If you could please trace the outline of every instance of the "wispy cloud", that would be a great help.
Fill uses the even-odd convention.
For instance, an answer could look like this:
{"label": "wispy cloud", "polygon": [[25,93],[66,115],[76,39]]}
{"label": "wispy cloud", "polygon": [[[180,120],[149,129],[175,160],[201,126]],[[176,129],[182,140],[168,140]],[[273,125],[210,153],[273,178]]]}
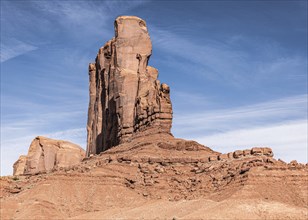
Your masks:
{"label": "wispy cloud", "polygon": [[[90,36],[99,36],[108,35],[112,36],[112,26],[111,28],[108,22],[116,18],[114,16],[120,15],[125,12],[148,2],[149,1],[130,1],[128,5],[127,2],[123,0],[115,1],[79,1],[78,4],[72,4],[68,1],[50,1],[42,3],[35,1],[33,2],[37,8],[45,13],[49,13],[51,16],[55,17],[57,22],[63,27],[65,28],[69,27],[71,33],[74,33],[74,37],[80,39],[85,35]],[[71,30],[83,30],[76,36],[75,31]]]}
{"label": "wispy cloud", "polygon": [[[243,77],[239,78],[237,74],[249,71],[248,67],[243,63],[247,62],[247,54],[243,51],[235,50],[227,44],[213,40],[207,40],[200,45],[193,41],[187,39],[181,36],[166,30],[164,30],[153,27],[152,29],[153,35],[153,41],[155,45],[169,54],[173,54],[173,56],[182,58],[198,66],[199,71],[194,74],[201,74],[210,79],[229,81],[232,83],[238,83],[244,81]],[[189,64],[189,68],[194,67]],[[229,74],[225,74],[227,70]]]}
{"label": "wispy cloud", "polygon": [[85,149],[86,145],[86,138],[87,134],[86,127],[82,128],[70,129],[67,130],[54,132],[55,133],[44,134],[43,136],[49,137],[50,138],[64,140],[72,142],[79,145]]}
{"label": "wispy cloud", "polygon": [[282,57],[278,58],[272,62],[268,62],[260,63],[257,65],[257,69],[256,71],[260,80],[264,80],[264,79],[279,75],[282,73],[288,73],[285,78],[288,80],[300,77],[303,78],[307,77],[307,71],[305,71],[305,67],[307,67],[307,60],[302,57],[298,56],[294,56],[292,57]]}
{"label": "wispy cloud", "polygon": [[1,42],[1,55],[0,53],[1,58],[0,59],[1,63],[13,58],[27,53],[35,50],[39,48],[38,47],[15,39],[11,39],[2,41]]}
{"label": "wispy cloud", "polygon": [[[185,69],[188,74],[192,73],[203,76],[209,80],[218,81],[238,87],[242,87],[252,82],[263,83],[265,79],[269,80],[300,79],[307,79],[307,62],[306,57],[295,54],[285,53],[278,43],[272,40],[266,39],[250,39],[242,35],[232,35],[224,41],[219,41],[209,37],[201,42],[193,41],[184,37],[185,35],[172,30],[171,26],[169,31],[155,26],[150,29],[153,42],[156,47],[165,52],[168,56],[164,57],[161,62],[166,64],[171,63],[181,69]],[[186,64],[183,64],[182,58],[186,61]],[[191,64],[187,65],[187,60]]]}
{"label": "wispy cloud", "polygon": [[[27,5],[17,1],[6,1],[0,4],[3,7],[1,19],[2,32],[1,35],[1,63],[18,56],[40,48],[54,47],[58,44],[68,43],[79,44],[79,47],[87,46],[83,42],[88,39],[99,39],[104,35],[107,39],[113,36],[113,28],[109,25],[115,17],[125,12],[143,4],[147,3],[147,1],[131,1],[129,5],[124,1],[78,1],[78,4],[73,4],[69,1],[29,1]],[[67,40],[60,42],[56,42],[59,36]],[[40,34],[45,34],[48,38],[39,38]],[[27,42],[22,41],[26,38]],[[35,27],[33,24],[35,21]]]}
{"label": "wispy cloud", "polygon": [[267,146],[272,148],[276,158],[280,158],[286,161],[290,161],[295,159],[303,163],[308,163],[308,139],[307,120],[296,120],[283,123],[267,125],[243,129],[237,129],[235,124],[235,130],[209,135],[200,136],[196,138],[196,140],[213,149],[223,153],[231,152],[238,149],[250,149],[251,147],[262,146]]}
{"label": "wispy cloud", "polygon": [[[175,113],[174,118],[174,132],[181,137],[182,135],[194,137],[198,136],[202,133],[205,135],[233,130],[243,129],[257,127],[257,126],[271,124],[289,120],[307,119],[307,102],[308,96],[305,94],[271,101],[228,109],[206,110],[192,114],[186,113]],[[179,129],[185,127],[185,129]]]}

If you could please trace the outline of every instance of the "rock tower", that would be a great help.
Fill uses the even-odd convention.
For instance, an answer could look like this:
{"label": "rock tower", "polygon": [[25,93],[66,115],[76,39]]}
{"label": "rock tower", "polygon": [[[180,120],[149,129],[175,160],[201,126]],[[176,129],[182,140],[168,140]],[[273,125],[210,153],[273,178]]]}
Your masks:
{"label": "rock tower", "polygon": [[120,16],[115,21],[115,37],[106,43],[103,47],[99,49],[95,62],[89,64],[89,85],[90,99],[88,112],[87,133],[87,155],[99,153],[119,144],[139,136],[158,133],[170,133],[172,122],[172,107],[170,97],[170,90],[168,85],[159,83],[161,82],[157,79],[159,70],[147,65],[152,52],[152,45],[145,21],[135,16]]}

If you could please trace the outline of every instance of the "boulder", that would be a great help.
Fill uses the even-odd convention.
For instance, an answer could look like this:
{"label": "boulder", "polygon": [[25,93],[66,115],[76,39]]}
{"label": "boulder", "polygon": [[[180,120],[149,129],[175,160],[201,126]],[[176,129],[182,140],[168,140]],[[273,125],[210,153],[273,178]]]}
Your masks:
{"label": "boulder", "polygon": [[243,151],[241,150],[236,150],[233,154],[234,159],[235,158],[239,158],[243,156]]}
{"label": "boulder", "polygon": [[263,152],[262,148],[256,147],[255,147],[251,149],[251,154],[255,156],[260,156],[264,153]]}
{"label": "boulder", "polygon": [[217,161],[218,159],[218,158],[215,154],[214,156],[210,156],[209,159],[210,163],[212,161]]}
{"label": "boulder", "polygon": [[289,165],[293,165],[294,166],[298,165],[298,164],[297,160],[294,160],[290,161]]}
{"label": "boulder", "polygon": [[266,148],[262,148],[263,152],[263,155],[271,157],[273,157],[273,152],[271,148],[265,147]]}
{"label": "boulder", "polygon": [[243,155],[246,156],[251,154],[251,150],[249,149],[245,149],[247,150],[243,150]]}

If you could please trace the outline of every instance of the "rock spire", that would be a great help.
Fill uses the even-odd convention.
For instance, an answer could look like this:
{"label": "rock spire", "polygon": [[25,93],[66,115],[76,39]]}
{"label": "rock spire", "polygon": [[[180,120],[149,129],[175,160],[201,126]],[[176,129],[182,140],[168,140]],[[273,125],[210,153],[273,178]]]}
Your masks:
{"label": "rock spire", "polygon": [[172,122],[172,107],[169,93],[170,91],[169,86],[165,84],[161,84],[157,79],[158,75],[158,70],[153,67],[147,65],[152,52],[152,45],[145,21],[135,16],[120,16],[115,21],[115,37],[106,43],[103,47],[99,49],[95,62],[89,64],[89,85],[90,99],[88,112],[87,133],[87,155],[99,153],[126,141],[130,141],[133,137],[156,133],[170,133]]}

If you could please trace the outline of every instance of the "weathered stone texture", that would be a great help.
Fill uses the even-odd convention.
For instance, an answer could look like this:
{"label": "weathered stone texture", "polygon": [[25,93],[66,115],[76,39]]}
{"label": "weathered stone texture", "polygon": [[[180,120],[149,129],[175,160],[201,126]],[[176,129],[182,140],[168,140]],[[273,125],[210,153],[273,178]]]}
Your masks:
{"label": "weathered stone texture", "polygon": [[169,94],[170,90],[168,85],[162,84],[157,79],[159,70],[147,65],[152,52],[152,44],[147,29],[145,21],[135,16],[120,16],[115,21],[115,37],[106,43],[99,51],[95,63],[89,64],[90,93],[90,97],[87,128],[88,135],[87,142],[87,155],[99,153],[119,144],[130,140],[136,136],[163,132],[170,133],[172,121],[172,107]]}
{"label": "weathered stone texture", "polygon": [[81,162],[85,156],[85,152],[82,148],[75,144],[66,141],[50,139],[48,138],[39,136],[34,139],[31,144],[29,148],[27,156],[22,156],[13,164],[14,170],[14,175],[29,174],[35,174],[41,172],[47,172],[51,170],[56,167],[67,167],[75,165]]}

